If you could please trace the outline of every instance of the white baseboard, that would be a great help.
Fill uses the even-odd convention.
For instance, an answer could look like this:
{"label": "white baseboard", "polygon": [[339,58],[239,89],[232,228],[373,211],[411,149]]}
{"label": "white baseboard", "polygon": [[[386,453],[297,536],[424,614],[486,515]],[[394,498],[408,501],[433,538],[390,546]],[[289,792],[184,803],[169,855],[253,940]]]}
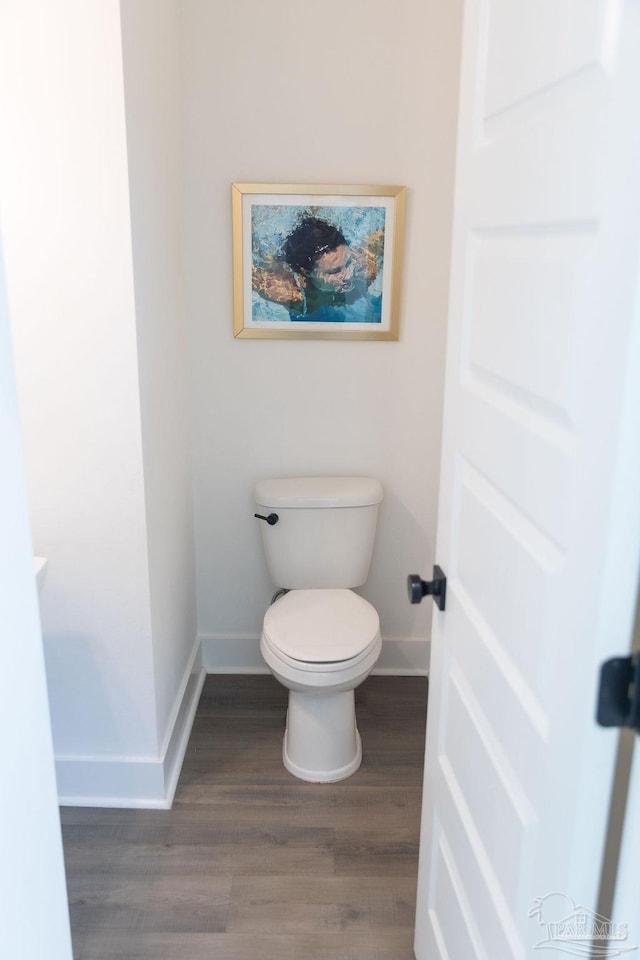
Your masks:
{"label": "white baseboard", "polygon": [[255,636],[226,635],[209,634],[201,635],[202,649],[202,660],[204,668],[208,674],[267,674],[271,672],[263,659],[259,648],[260,638]]}
{"label": "white baseboard", "polygon": [[158,757],[122,756],[55,756],[59,804],[63,806],[81,806],[170,809],[172,803],[206,673],[201,661],[199,640],[197,638],[169,720],[167,733]]}
{"label": "white baseboard", "polygon": [[166,747],[163,752],[165,795],[169,808],[172,805],[201,693],[206,677],[206,673],[201,661],[201,646],[198,638],[197,647],[197,662],[193,664],[175,720],[171,725]]}
{"label": "white baseboard", "polygon": [[58,802],[60,806],[147,808],[169,809],[171,805],[165,795],[163,764],[161,760],[143,757],[124,757],[118,758],[95,756],[56,756],[56,776],[58,787]]}
{"label": "white baseboard", "polygon": [[412,676],[428,676],[431,642],[426,640],[389,638],[383,640],[381,654],[372,672],[375,675]]}
{"label": "white baseboard", "polygon": [[[216,674],[265,674],[270,672],[261,655],[259,647],[260,637],[241,635],[236,636],[207,634],[201,636],[203,666],[207,673]],[[385,675],[428,675],[430,644],[427,640],[390,638],[383,639],[381,655],[372,674]]]}

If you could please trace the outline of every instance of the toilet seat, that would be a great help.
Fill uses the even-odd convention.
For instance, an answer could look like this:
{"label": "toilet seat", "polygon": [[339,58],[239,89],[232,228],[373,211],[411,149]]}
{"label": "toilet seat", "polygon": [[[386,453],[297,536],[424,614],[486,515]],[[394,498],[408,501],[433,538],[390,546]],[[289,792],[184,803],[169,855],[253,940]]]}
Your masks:
{"label": "toilet seat", "polygon": [[347,589],[292,590],[270,607],[265,615],[263,627],[263,642],[279,660],[299,669],[324,672],[342,669],[347,661],[354,665],[366,657],[379,642],[379,619],[376,610],[363,598]]}

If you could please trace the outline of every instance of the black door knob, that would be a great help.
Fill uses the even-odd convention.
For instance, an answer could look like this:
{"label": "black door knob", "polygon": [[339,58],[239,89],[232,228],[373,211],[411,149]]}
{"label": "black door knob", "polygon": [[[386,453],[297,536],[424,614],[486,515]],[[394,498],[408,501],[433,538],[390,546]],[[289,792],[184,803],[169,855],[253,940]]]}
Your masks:
{"label": "black door knob", "polygon": [[411,604],[417,604],[421,602],[423,597],[427,595],[432,595],[441,612],[445,610],[446,598],[446,576],[440,567],[436,565],[433,569],[433,579],[430,581],[423,581],[419,575],[408,575],[407,582],[408,596]]}
{"label": "black door knob", "polygon": [[407,585],[409,600],[411,604],[417,604],[421,602],[424,595],[423,589],[423,584],[424,582],[419,575],[409,575],[407,578]]}

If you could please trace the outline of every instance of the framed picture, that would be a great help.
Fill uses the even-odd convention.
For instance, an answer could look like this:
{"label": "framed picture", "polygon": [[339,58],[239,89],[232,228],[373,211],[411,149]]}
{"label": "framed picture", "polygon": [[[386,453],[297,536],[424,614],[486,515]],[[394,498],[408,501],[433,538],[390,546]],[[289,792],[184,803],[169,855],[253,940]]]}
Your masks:
{"label": "framed picture", "polygon": [[232,188],[234,301],[234,336],[238,338],[280,338],[398,340],[399,322],[406,187],[388,186],[233,183]]}

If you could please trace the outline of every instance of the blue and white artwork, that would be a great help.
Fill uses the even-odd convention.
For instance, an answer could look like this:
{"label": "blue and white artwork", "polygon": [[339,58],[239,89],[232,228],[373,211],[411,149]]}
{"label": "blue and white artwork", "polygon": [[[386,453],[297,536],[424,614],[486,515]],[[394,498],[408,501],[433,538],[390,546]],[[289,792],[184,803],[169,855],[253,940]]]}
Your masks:
{"label": "blue and white artwork", "polygon": [[252,202],[250,209],[251,280],[251,319],[253,323],[319,323],[323,324],[346,323],[381,325],[382,321],[385,240],[388,209],[383,205],[359,204],[352,200],[322,205],[304,204],[292,202]]}
{"label": "blue and white artwork", "polygon": [[233,235],[233,330],[235,338],[379,340],[398,340],[399,327],[406,186],[245,183],[231,184]]}

